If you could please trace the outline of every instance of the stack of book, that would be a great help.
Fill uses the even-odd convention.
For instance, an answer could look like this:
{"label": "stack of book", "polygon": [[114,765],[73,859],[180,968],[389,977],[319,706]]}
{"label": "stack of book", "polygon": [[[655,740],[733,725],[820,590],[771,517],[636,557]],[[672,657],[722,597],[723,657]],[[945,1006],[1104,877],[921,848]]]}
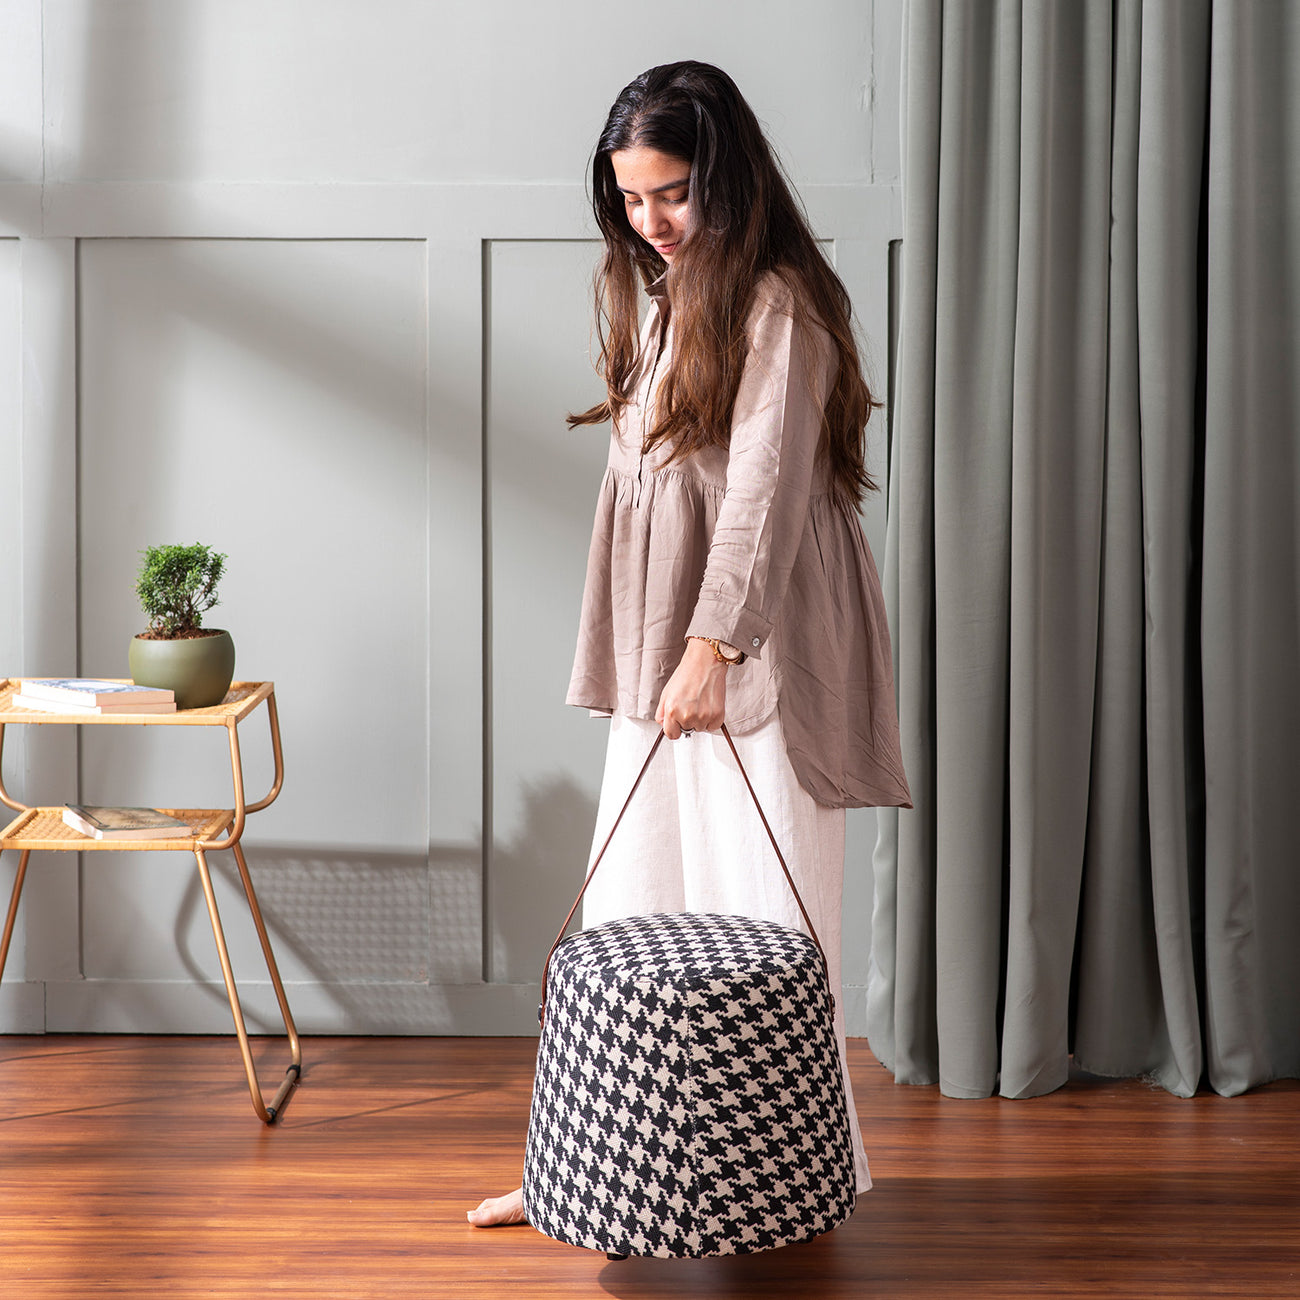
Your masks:
{"label": "stack of book", "polygon": [[185,838],[193,834],[187,823],[155,809],[66,805],[63,812],[64,823],[86,835],[98,839],[172,839]]}
{"label": "stack of book", "polygon": [[22,679],[20,689],[12,698],[13,704],[34,710],[81,715],[97,714],[170,713],[176,711],[174,692],[170,689],[139,686],[133,684],[92,679]]}

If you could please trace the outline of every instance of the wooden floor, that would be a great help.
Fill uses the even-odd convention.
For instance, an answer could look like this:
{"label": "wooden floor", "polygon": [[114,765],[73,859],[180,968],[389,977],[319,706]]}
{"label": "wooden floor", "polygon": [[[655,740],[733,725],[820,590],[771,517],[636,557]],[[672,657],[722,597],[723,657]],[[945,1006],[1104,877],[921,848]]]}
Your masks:
{"label": "wooden floor", "polygon": [[[483,1232],[467,1227],[464,1208],[518,1180],[535,1044],[526,1039],[307,1039],[305,1080],[275,1128],[254,1118],[232,1038],[0,1037],[0,1294],[8,1300],[105,1296],[401,1298],[758,1297],[1300,1296],[1300,1084],[1281,1082],[1241,1098],[1180,1100],[1138,1082],[1076,1082],[1050,1097],[1024,1102],[946,1100],[934,1088],[898,1088],[860,1042],[852,1045],[854,1083],[876,1184],[846,1226],[814,1242],[756,1256],[708,1261],[608,1260],[521,1228]],[[279,1044],[264,1043],[269,1078],[281,1074]]]}

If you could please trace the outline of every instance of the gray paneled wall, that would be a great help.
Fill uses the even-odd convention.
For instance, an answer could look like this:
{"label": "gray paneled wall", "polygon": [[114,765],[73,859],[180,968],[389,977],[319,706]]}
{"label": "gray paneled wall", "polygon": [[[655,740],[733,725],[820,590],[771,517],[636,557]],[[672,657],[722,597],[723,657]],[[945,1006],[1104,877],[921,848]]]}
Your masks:
{"label": "gray paneled wall", "polygon": [[[562,417],[600,393],[590,365],[590,278],[597,252],[583,190],[589,152],[610,98],[643,67],[677,57],[709,58],[732,71],[770,128],[852,293],[875,358],[884,358],[887,245],[898,234],[897,70],[901,0],[745,5],[667,0],[649,36],[642,16],[584,0],[554,10],[513,0],[467,6],[398,0],[363,6],[300,0],[0,0],[0,671],[126,675],[126,641],[142,624],[132,589],[140,549],[155,542],[205,540],[230,555],[222,605],[208,620],[235,636],[239,676],[276,680],[288,775],[280,801],[250,821],[245,841],[300,1026],[307,1032],[532,1033],[539,963],[583,873],[599,780],[605,725],[563,705],[605,431],[568,432]],[[0,1029],[227,1031],[231,1028],[194,869],[181,855],[38,855],[0,999]],[[29,801],[226,802],[229,770],[220,734],[128,729],[32,734],[8,728],[5,776]],[[866,976],[874,819],[852,817],[846,908],[846,997],[853,1026]],[[219,883],[233,956],[254,1025],[276,1023],[254,936],[222,862]],[[243,730],[249,785],[259,793],[271,774],[263,716]],[[881,502],[866,520],[873,548],[882,545]]]}

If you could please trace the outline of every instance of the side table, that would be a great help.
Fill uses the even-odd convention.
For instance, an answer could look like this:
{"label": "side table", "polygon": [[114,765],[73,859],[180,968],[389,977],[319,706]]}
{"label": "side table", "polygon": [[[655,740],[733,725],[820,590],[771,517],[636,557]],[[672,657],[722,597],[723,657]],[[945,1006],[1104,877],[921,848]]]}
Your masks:
{"label": "side table", "polygon": [[[222,703],[211,707],[156,714],[71,714],[29,710],[13,702],[23,679],[4,679],[0,687],[0,760],[7,724],[224,727],[228,737],[234,799],[234,809],[161,809],[188,824],[189,836],[148,840],[98,840],[82,834],[62,822],[62,807],[29,807],[14,799],[5,788],[0,761],[0,800],[19,814],[0,834],[0,854],[16,849],[20,856],[0,945],[0,974],[2,978],[31,852],[176,851],[192,853],[197,863],[255,1113],[268,1125],[274,1122],[301,1075],[301,1046],[241,844],[247,814],[263,810],[277,798],[283,782],[283,759],[273,682],[234,682]],[[289,1040],[291,1062],[270,1104],[265,1103],[258,1079],[214,891],[207,854],[227,849],[232,850]],[[246,803],[238,731],[239,724],[261,704],[266,703],[274,762],[274,779],[270,791],[255,803]]]}

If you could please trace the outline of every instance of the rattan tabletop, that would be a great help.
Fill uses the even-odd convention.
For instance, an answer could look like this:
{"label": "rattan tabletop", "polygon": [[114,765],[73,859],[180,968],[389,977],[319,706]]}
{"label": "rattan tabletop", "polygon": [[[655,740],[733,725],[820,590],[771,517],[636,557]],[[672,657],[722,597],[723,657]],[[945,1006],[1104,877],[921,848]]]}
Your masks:
{"label": "rattan tabletop", "polygon": [[[14,697],[21,688],[23,678],[7,678],[0,687],[0,724],[15,723],[42,725],[135,725],[224,726],[242,719],[274,691],[274,682],[233,682],[223,701],[214,706],[163,713],[61,713],[30,709],[14,703]],[[130,679],[95,679],[127,683]]]}
{"label": "rattan tabletop", "polygon": [[206,841],[219,839],[232,823],[233,813],[228,810],[196,809],[161,809],[157,810],[188,823],[192,835],[183,838],[126,839],[122,838],[97,839],[82,833],[64,822],[62,808],[38,807],[25,810],[0,832],[0,850],[67,851],[192,851]]}

